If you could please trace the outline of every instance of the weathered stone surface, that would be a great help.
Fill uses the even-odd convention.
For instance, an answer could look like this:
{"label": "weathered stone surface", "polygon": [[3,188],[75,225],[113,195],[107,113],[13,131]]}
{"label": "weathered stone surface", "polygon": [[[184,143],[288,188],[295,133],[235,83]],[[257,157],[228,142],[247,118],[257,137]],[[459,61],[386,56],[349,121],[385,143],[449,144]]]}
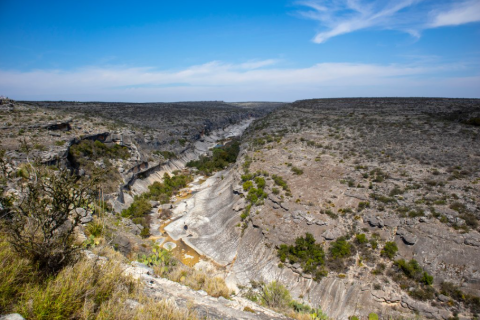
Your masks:
{"label": "weathered stone surface", "polygon": [[[225,319],[229,320],[240,319],[251,320],[256,319],[265,320],[270,319],[277,320],[288,318],[271,310],[262,307],[244,298],[233,296],[231,300],[226,300],[224,297],[216,298],[208,296],[205,291],[195,291],[178,283],[163,278],[159,278],[152,276],[153,270],[139,263],[131,265],[124,271],[145,282],[146,286],[145,293],[149,296],[160,299],[167,299],[179,307],[187,307],[194,310],[200,318],[206,317],[209,319]],[[255,312],[243,312],[246,306]],[[135,308],[139,306],[133,301],[132,306]]]}
{"label": "weathered stone surface", "polygon": [[480,247],[480,234],[477,232],[471,232],[467,234],[466,233],[464,243],[467,245],[478,247]]}
{"label": "weathered stone surface", "polygon": [[405,243],[409,245],[415,245],[418,240],[418,237],[402,228],[399,228],[396,233],[396,234],[400,236]]}
{"label": "weathered stone surface", "polygon": [[326,240],[334,240],[341,236],[342,236],[342,231],[337,228],[333,228],[335,229],[330,229],[324,232],[322,235]]}
{"label": "weathered stone surface", "polygon": [[0,320],[25,320],[20,314],[16,313],[12,314],[11,314],[0,316]]}
{"label": "weathered stone surface", "polygon": [[377,227],[382,228],[384,227],[384,223],[382,219],[380,217],[370,216],[369,217],[365,217],[365,222],[367,222],[373,227]]}
{"label": "weathered stone surface", "polygon": [[122,254],[127,255],[130,253],[131,249],[131,244],[129,238],[123,235],[117,235],[113,240],[112,242],[113,246],[117,248]]}

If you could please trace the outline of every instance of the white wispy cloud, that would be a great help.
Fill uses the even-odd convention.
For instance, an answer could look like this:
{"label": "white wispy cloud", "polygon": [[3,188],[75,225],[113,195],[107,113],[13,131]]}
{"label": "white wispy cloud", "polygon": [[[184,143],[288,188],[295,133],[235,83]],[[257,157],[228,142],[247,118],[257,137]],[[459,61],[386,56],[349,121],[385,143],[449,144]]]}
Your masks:
{"label": "white wispy cloud", "polygon": [[314,43],[323,43],[333,37],[368,28],[387,29],[399,30],[410,34],[415,37],[420,37],[421,30],[443,26],[451,26],[480,21],[480,0],[472,0],[462,1],[448,0],[447,3],[440,1],[416,0],[322,0],[309,0],[296,3],[309,9],[297,12],[300,16],[317,21],[323,30],[317,33],[313,39]]}
{"label": "white wispy cloud", "polygon": [[439,12],[434,15],[433,19],[429,25],[432,28],[444,26],[453,26],[460,25],[468,23],[480,21],[480,0],[473,0],[453,5],[449,10],[443,12]]}
{"label": "white wispy cloud", "polygon": [[153,68],[111,67],[87,67],[71,71],[51,70],[36,70],[24,72],[0,70],[0,93],[16,99],[27,99],[133,101],[169,101],[192,100],[211,100],[218,99],[230,101],[249,100],[278,100],[289,101],[299,99],[319,97],[378,96],[436,96],[479,97],[480,77],[467,78],[455,76],[459,71],[469,70],[467,65],[444,65],[440,67],[433,64],[418,63],[400,64],[322,63],[303,68],[281,68],[275,60],[259,61],[234,64],[215,61],[178,70],[157,70]]}

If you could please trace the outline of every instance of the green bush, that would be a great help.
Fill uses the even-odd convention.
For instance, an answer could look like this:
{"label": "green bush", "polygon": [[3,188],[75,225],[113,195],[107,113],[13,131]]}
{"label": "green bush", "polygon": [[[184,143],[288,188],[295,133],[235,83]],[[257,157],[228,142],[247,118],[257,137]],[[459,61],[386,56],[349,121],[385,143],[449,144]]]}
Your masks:
{"label": "green bush", "polygon": [[303,170],[297,167],[293,166],[291,169],[294,174],[297,175],[301,175],[303,174]]}
{"label": "green bush", "polygon": [[252,205],[253,204],[248,204],[250,205],[247,205],[240,217],[241,217],[242,222],[243,221],[249,216]]}
{"label": "green bush", "polygon": [[282,187],[283,190],[287,191],[289,190],[288,186],[286,182],[281,176],[273,175],[272,176],[273,181],[274,179],[275,184],[281,187]]}
{"label": "green bush", "polygon": [[249,191],[253,186],[253,182],[251,181],[247,181],[243,183],[243,190],[245,191]]}
{"label": "green bush", "polygon": [[422,279],[421,277],[420,282],[426,285],[433,285],[433,276],[429,275],[428,273],[424,271],[423,274]]}
{"label": "green bush", "polygon": [[329,249],[330,257],[334,259],[339,259],[344,258],[350,256],[351,252],[351,246],[348,242],[345,237],[341,237],[336,240],[336,241],[332,242],[332,243]]}
{"label": "green bush", "polygon": [[379,318],[377,314],[375,313],[370,313],[368,317],[369,320],[378,320]]}
{"label": "green bush", "polygon": [[234,141],[224,146],[218,147],[213,149],[213,155],[209,157],[203,156],[198,160],[191,161],[186,164],[187,167],[196,168],[201,172],[209,176],[213,172],[225,169],[230,163],[234,163],[236,161],[238,154],[240,150],[240,144],[238,141]]}
{"label": "green bush", "polygon": [[385,246],[384,247],[381,252],[381,255],[387,257],[391,260],[393,259],[398,251],[398,248],[395,242],[386,242]]}
{"label": "green bush", "polygon": [[262,177],[257,177],[255,178],[255,182],[257,186],[257,188],[264,190],[263,189],[265,188],[266,183],[264,178]]}
{"label": "green bush", "polygon": [[315,239],[312,234],[306,233],[305,237],[300,237],[296,238],[295,245],[281,245],[277,252],[279,258],[283,263],[287,260],[291,263],[300,263],[304,272],[312,274],[317,280],[324,276],[326,271],[323,267],[325,263],[325,254],[322,246],[316,243]]}
{"label": "green bush", "polygon": [[165,173],[163,178],[163,182],[159,182],[157,181],[148,187],[150,191],[142,196],[148,199],[155,200],[159,201],[163,203],[167,203],[172,195],[177,191],[185,187],[192,181],[192,177],[189,175],[182,175],[178,174],[171,176],[167,173]]}
{"label": "green bush", "polygon": [[359,244],[364,244],[368,242],[368,240],[365,234],[357,234],[355,238],[355,241]]}
{"label": "green bush", "polygon": [[245,181],[243,182],[250,180],[254,179],[253,178],[253,175],[249,173],[250,174],[245,174],[241,176],[242,181]]}
{"label": "green bush", "polygon": [[134,202],[131,204],[129,208],[122,210],[121,214],[123,218],[124,217],[128,218],[135,217],[142,217],[146,214],[151,211],[152,207],[148,200],[142,197],[136,196],[134,198]]}
{"label": "green bush", "polygon": [[150,235],[150,229],[147,227],[145,227],[141,230],[140,235],[143,238],[148,238]]}
{"label": "green bush", "polygon": [[395,266],[397,266],[407,277],[425,285],[432,285],[434,280],[433,276],[429,275],[418,263],[415,259],[411,259],[411,260],[407,262],[403,259],[395,260]]}

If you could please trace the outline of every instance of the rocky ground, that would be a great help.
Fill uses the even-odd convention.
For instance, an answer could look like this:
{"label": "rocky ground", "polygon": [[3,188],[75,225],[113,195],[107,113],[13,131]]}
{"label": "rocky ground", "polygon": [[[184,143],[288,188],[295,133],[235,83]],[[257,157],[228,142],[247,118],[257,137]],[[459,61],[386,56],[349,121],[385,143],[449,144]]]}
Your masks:
{"label": "rocky ground", "polygon": [[[345,319],[352,315],[365,315],[374,310],[383,316],[406,314],[412,310],[430,318],[447,318],[456,313],[471,318],[479,309],[441,294],[444,283],[453,283],[465,294],[478,297],[480,293],[480,235],[478,231],[480,188],[480,142],[479,127],[469,123],[480,115],[479,100],[426,99],[329,99],[300,101],[276,110],[267,117],[252,124],[244,140],[244,148],[236,167],[218,177],[214,188],[198,193],[192,201],[195,205],[175,223],[165,229],[174,237],[181,237],[199,251],[230,269],[230,282],[245,287],[252,281],[279,280],[288,285],[297,298],[314,305],[319,304],[332,317]],[[350,240],[355,252],[346,260],[327,262],[328,275],[319,281],[315,281],[297,265],[282,264],[277,256],[277,248],[282,244],[293,244],[297,237],[304,236],[306,232],[312,233],[328,252],[331,243],[343,236]],[[412,282],[405,281],[392,261],[414,258],[425,271],[433,276],[436,294],[428,286],[422,289]],[[248,218],[241,219],[247,205],[248,192],[244,190],[241,176],[246,170],[265,178],[267,198],[250,207]],[[379,254],[387,241],[395,242],[399,251],[390,259]],[[356,234],[364,234],[370,242],[366,247],[354,244]],[[273,175],[282,177],[286,188],[274,183]],[[181,229],[184,224],[189,226],[188,233]]]}

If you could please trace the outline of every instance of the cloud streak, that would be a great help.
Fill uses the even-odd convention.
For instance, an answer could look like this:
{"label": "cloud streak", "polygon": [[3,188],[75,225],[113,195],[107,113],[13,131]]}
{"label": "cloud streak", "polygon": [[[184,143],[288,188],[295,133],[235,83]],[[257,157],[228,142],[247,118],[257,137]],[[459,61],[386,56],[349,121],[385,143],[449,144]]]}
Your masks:
{"label": "cloud streak", "polygon": [[[299,99],[319,97],[378,96],[428,96],[479,97],[480,77],[472,76],[468,78],[454,76],[456,72],[466,70],[468,66],[457,65],[439,66],[420,64],[392,64],[388,65],[343,63],[320,63],[304,68],[280,68],[276,60],[266,60],[233,64],[216,61],[190,67],[180,70],[157,70],[153,68],[111,67],[86,67],[71,71],[49,70],[36,70],[25,72],[0,70],[0,93],[16,99],[37,100],[94,100],[117,101],[158,101],[211,100],[218,99],[230,101],[251,100],[275,100],[290,101]],[[458,87],[457,83],[464,84]]]}
{"label": "cloud streak", "polygon": [[476,0],[467,1],[451,7],[449,10],[443,12],[439,12],[434,16],[433,20],[430,24],[429,27],[433,28],[445,26],[455,26],[480,21],[480,1]]}
{"label": "cloud streak", "polygon": [[403,31],[416,37],[420,37],[421,31],[425,29],[446,26],[453,26],[480,21],[480,0],[467,0],[462,2],[449,0],[446,6],[444,2],[438,1],[416,0],[375,0],[371,1],[359,0],[309,0],[296,3],[309,9],[297,12],[300,16],[317,21],[323,30],[317,33],[313,39],[315,43],[323,43],[334,37],[364,29],[390,29]]}

